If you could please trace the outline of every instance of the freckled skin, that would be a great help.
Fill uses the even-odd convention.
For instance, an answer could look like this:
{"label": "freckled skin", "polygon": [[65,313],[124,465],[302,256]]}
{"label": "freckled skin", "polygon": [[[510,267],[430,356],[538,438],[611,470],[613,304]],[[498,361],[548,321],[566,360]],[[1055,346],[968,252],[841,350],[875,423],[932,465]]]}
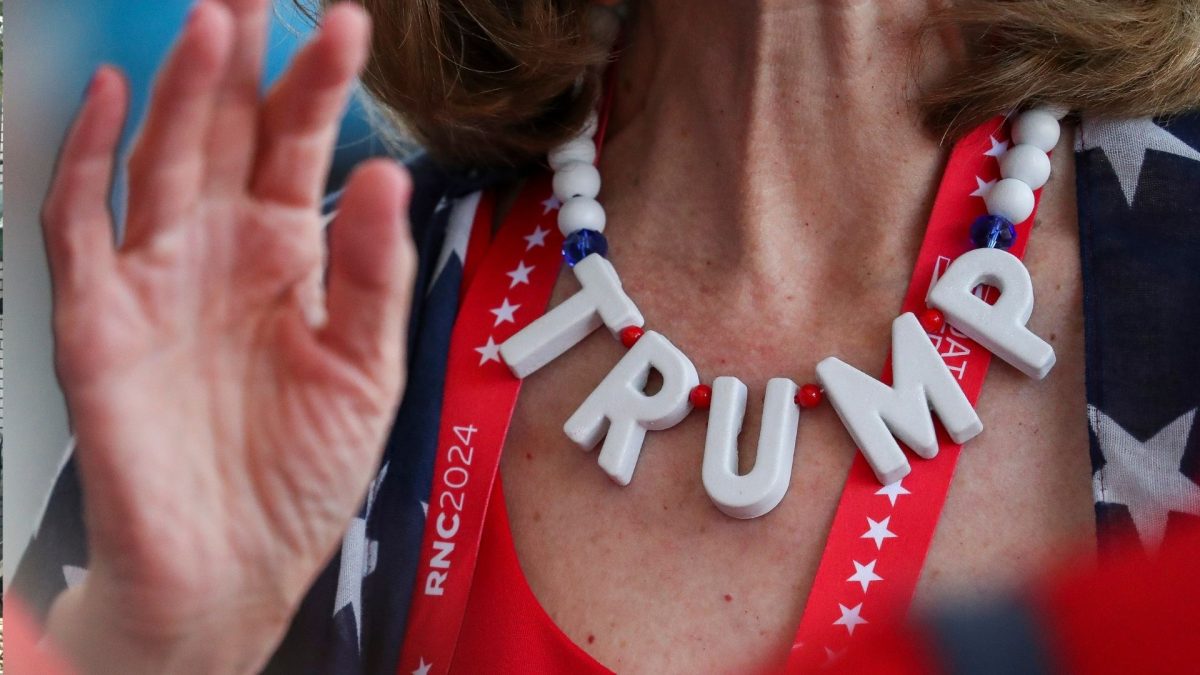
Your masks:
{"label": "freckled skin", "polygon": [[[572,640],[604,664],[623,673],[751,673],[778,668],[788,654],[855,447],[827,403],[802,414],[791,489],[775,512],[749,522],[726,518],[710,503],[700,481],[705,419],[697,410],[672,430],[649,434],[632,484],[620,489],[595,464],[595,453],[582,453],[562,435],[562,423],[624,352],[602,329],[525,382],[512,425],[502,469],[518,557],[536,596]],[[1092,545],[1094,538],[1084,399],[1081,299],[1072,156],[1067,132],[1054,157],[1054,176],[1046,188],[1027,258],[1037,299],[1029,327],[1054,345],[1059,362],[1046,380],[1035,383],[997,359],[992,364],[978,408],[985,432],[966,445],[917,589],[917,605],[943,598],[976,598],[1025,578],[1059,557]],[[857,265],[845,275],[860,279],[854,287],[829,273],[790,280],[797,293],[780,294],[772,283],[723,291],[719,282],[704,286],[705,302],[696,303],[697,278],[686,264],[674,265],[651,246],[622,246],[623,237],[637,237],[637,212],[623,211],[617,194],[610,206],[614,264],[650,326],[661,329],[695,361],[704,381],[718,374],[738,375],[751,389],[742,445],[742,471],[751,468],[766,378],[781,375],[808,382],[816,360],[833,353],[871,374],[878,374],[889,345],[889,326],[906,287],[919,237],[904,252],[878,251],[861,265],[877,272],[867,281]],[[560,276],[552,304],[574,292],[574,281]],[[609,626],[602,640],[591,639],[597,626]],[[772,312],[769,330],[762,322],[764,306]]]}
{"label": "freckled skin", "polygon": [[[931,9],[925,0],[792,2],[722,3],[651,0],[642,4],[618,71],[621,84],[600,163],[611,260],[647,321],[691,357],[705,383],[720,375],[737,375],[750,389],[739,468],[751,468],[766,381],[775,375],[810,383],[817,361],[831,354],[877,376],[890,346],[890,325],[903,298],[949,150],[921,122],[911,40]],[[706,416],[696,411],[672,430],[649,433],[631,485],[619,487],[562,434],[562,424],[624,352],[602,329],[524,382],[501,467],[518,557],[535,595],[569,637],[605,665],[622,673],[760,672],[780,668],[790,648],[855,448],[828,403],[802,413],[790,491],[774,512],[749,522],[727,518],[711,504],[700,481]],[[1068,551],[1095,545],[1083,381],[1082,308],[1070,129],[1064,130],[1027,256],[1037,300],[1030,328],[1053,342],[1058,364],[1045,381],[1033,382],[998,360],[993,363],[977,409],[986,429],[965,447],[915,595],[918,605],[950,595],[971,598],[1030,575]],[[921,46],[922,72],[934,73],[962,47],[940,33]],[[578,287],[561,276],[551,302],[560,302]]]}
{"label": "freckled skin", "polygon": [[[855,447],[827,403],[803,413],[791,487],[781,506],[763,518],[739,522],[718,512],[705,495],[700,478],[706,418],[697,410],[673,430],[649,434],[633,483],[624,489],[611,482],[595,464],[596,452],[584,454],[561,433],[561,423],[622,354],[621,346],[600,331],[524,383],[501,469],[518,556],[535,595],[569,637],[604,664],[621,672],[752,672],[777,667],[787,655]],[[1047,380],[1035,383],[996,359],[977,408],[986,430],[964,449],[917,591],[917,605],[942,597],[975,598],[1037,572],[1048,563],[1094,540],[1084,414],[1081,303],[1070,152],[1055,157],[1055,176],[1047,189],[1027,259],[1038,299],[1030,328],[1053,343],[1059,362]],[[909,265],[885,267],[889,281],[869,296],[842,297],[832,284],[817,285],[806,300],[828,312],[853,301],[858,310],[820,326],[800,317],[779,317],[780,331],[746,336],[711,329],[712,305],[693,301],[685,283],[677,295],[639,292],[650,269],[664,286],[662,261],[618,246],[613,262],[652,326],[661,326],[710,379],[723,354],[738,354],[720,372],[740,376],[751,389],[742,442],[742,470],[749,468],[766,379],[783,373],[798,379],[823,355],[835,353],[876,375],[889,348],[889,325],[909,273]],[[756,316],[717,302],[725,315],[721,326],[754,325]],[[560,279],[553,303],[573,291],[573,282]],[[513,448],[527,448],[534,461],[512,461]],[[597,626],[609,626],[602,641],[592,639]]]}

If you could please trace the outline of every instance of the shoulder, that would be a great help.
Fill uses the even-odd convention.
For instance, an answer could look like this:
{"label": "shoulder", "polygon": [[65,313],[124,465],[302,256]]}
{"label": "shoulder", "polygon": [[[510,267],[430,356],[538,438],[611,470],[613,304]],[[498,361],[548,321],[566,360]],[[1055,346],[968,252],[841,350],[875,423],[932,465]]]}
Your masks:
{"label": "shoulder", "polygon": [[1200,212],[1200,202],[1195,187],[1200,181],[1200,109],[1167,117],[1153,118],[1110,118],[1084,114],[1076,131],[1075,144],[1078,208],[1081,225],[1096,228],[1109,227],[1115,234],[1132,232],[1130,225],[1136,221],[1138,236],[1149,241],[1187,239],[1186,249],[1194,253],[1200,250],[1200,240],[1196,240],[1195,218]]}
{"label": "shoulder", "polygon": [[[494,186],[512,182],[527,173],[527,169],[517,168],[449,167],[438,164],[426,153],[420,152],[401,160],[412,178],[413,188],[409,215],[414,237],[419,244],[431,234],[446,227],[445,219],[434,217],[458,200]],[[323,207],[324,212],[332,218],[336,213],[342,192],[338,190],[326,196]]]}

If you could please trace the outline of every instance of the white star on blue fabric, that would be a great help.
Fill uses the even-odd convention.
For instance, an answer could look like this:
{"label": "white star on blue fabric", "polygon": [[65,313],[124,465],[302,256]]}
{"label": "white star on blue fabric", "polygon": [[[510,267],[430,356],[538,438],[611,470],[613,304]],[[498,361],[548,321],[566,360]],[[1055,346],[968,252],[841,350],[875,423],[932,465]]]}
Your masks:
{"label": "white star on blue fabric", "polygon": [[1179,470],[1197,410],[1193,409],[1177,418],[1146,441],[1139,441],[1097,407],[1088,405],[1088,416],[1106,463],[1093,477],[1093,491],[1096,502],[1126,505],[1143,545],[1156,549],[1164,537],[1169,511],[1200,515],[1200,488]]}
{"label": "white star on blue fabric", "polygon": [[869,623],[859,615],[862,608],[862,602],[851,609],[839,603],[838,606],[841,613],[841,617],[833,622],[834,625],[840,625],[845,626],[849,634],[853,635],[854,629],[859,625]]}
{"label": "white star on blue fabric", "polygon": [[361,649],[361,601],[362,579],[374,572],[378,561],[378,542],[367,537],[366,532],[366,524],[380,487],[387,473],[389,464],[385,463],[369,486],[366,503],[361,516],[354,518],[343,538],[338,581],[333,613],[335,617],[345,606],[350,606],[355,620],[355,627],[358,643]]}
{"label": "white star on blue fabric", "polygon": [[62,570],[64,580],[68,589],[73,588],[83,583],[87,576],[88,572],[85,568],[72,565],[63,565]]}
{"label": "white star on blue fabric", "polygon": [[448,207],[452,209],[448,218],[444,241],[432,274],[427,292],[433,288],[452,256],[457,257],[460,265],[465,263],[467,249],[475,215],[482,193],[476,192],[454,201],[452,205],[447,204],[444,200],[437,205],[435,212]]}
{"label": "white star on blue fabric", "polygon": [[537,247],[544,246],[546,237],[551,232],[548,230],[537,226],[531,234],[523,237],[527,243],[527,251]]}
{"label": "white star on blue fabric", "polygon": [[896,534],[887,529],[890,521],[890,515],[878,522],[867,516],[867,520],[869,528],[867,532],[861,535],[860,538],[868,538],[874,540],[877,546],[877,550],[882,548],[883,540],[890,538],[897,538]]}
{"label": "white star on blue fabric", "polygon": [[1077,151],[1099,148],[1105,154],[1117,177],[1128,206],[1132,207],[1137,191],[1147,152],[1151,150],[1167,153],[1200,162],[1200,150],[1195,149],[1147,118],[1117,120],[1084,116],[1076,142]]}
{"label": "white star on blue fabric", "polygon": [[869,584],[876,581],[881,581],[884,579],[875,573],[875,567],[878,561],[876,559],[865,565],[861,564],[856,561],[851,561],[857,571],[847,579],[847,582],[856,582],[860,584],[865,594],[869,589]]}

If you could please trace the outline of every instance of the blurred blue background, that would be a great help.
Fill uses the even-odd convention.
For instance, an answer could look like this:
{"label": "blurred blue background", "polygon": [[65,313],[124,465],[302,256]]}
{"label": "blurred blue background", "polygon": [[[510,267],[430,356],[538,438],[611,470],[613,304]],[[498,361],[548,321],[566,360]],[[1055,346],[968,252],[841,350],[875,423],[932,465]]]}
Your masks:
{"label": "blurred blue background", "polygon": [[[125,132],[124,154],[143,114],[152,79],[191,6],[191,0],[7,0],[4,8],[6,69],[4,86],[5,144],[5,302],[8,315],[22,317],[5,327],[5,384],[10,394],[5,402],[4,459],[4,550],[5,582],[24,549],[64,453],[68,436],[65,408],[54,376],[50,328],[50,291],[38,216],[59,146],[93,70],[102,62],[120,66],[129,77],[134,99]],[[331,190],[338,188],[351,167],[366,157],[385,153],[385,144],[371,132],[364,107],[356,100],[345,115],[329,185]],[[275,0],[275,14],[269,41],[264,88],[282,72],[312,26],[289,0]],[[113,196],[119,222],[124,200],[123,180],[117,179]]]}
{"label": "blurred blue background", "polygon": [[[192,4],[191,0],[37,0],[38,11],[54,17],[62,32],[45,36],[65,60],[62,73],[77,84],[76,90],[82,92],[93,69],[101,62],[119,65],[129,77],[133,96],[130,116],[124,137],[127,145],[142,117],[157,66],[166,55]],[[312,28],[310,20],[302,14],[291,0],[274,0],[274,9],[265,67],[264,89],[281,74]],[[385,153],[385,147],[371,131],[367,114],[360,100],[355,96],[345,116],[330,179],[331,190],[338,188],[352,166],[368,156]],[[117,184],[117,204],[121,203],[121,186]]]}

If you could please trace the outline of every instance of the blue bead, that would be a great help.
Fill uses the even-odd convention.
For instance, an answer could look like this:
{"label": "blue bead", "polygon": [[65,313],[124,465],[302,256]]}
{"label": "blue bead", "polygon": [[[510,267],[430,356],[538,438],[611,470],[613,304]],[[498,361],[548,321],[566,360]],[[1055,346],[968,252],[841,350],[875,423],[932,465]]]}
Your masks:
{"label": "blue bead", "polygon": [[564,258],[568,265],[572,267],[589,255],[594,253],[606,258],[608,250],[608,245],[604,236],[598,231],[586,229],[581,229],[572,233],[565,239],[562,249]]}
{"label": "blue bead", "polygon": [[976,219],[970,226],[970,239],[977,248],[996,248],[1007,250],[1012,246],[1016,239],[1016,231],[1012,222],[1000,216],[992,215],[984,215]]}

